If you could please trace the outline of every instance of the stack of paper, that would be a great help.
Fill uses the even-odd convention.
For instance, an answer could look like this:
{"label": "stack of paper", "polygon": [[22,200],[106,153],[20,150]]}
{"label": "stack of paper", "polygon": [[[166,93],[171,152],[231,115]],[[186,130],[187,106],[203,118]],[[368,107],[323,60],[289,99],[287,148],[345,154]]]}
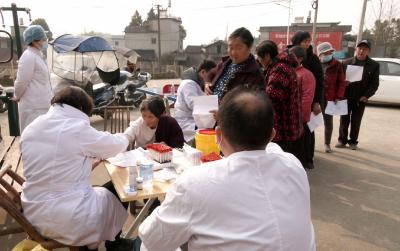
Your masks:
{"label": "stack of paper", "polygon": [[331,115],[347,115],[348,113],[348,109],[347,100],[343,100],[336,102],[336,103],[332,101],[328,101],[327,106],[325,110],[325,113]]}
{"label": "stack of paper", "polygon": [[308,125],[310,131],[312,132],[318,127],[323,124],[323,116],[321,112],[317,115],[315,115],[312,111],[311,115],[310,120],[307,124],[307,127]]}
{"label": "stack of paper", "polygon": [[193,116],[196,124],[199,129],[202,129],[213,128],[216,122],[213,115],[213,114],[209,112],[214,110],[214,111],[218,110],[218,96],[216,95],[210,95],[206,96],[202,96],[194,97],[193,99],[194,105],[193,112]]}

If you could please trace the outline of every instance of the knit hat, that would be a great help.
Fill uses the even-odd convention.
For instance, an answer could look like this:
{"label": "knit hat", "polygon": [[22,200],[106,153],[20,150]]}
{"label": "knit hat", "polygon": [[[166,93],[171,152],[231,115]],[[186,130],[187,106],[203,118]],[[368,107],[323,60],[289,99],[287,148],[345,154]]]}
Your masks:
{"label": "knit hat", "polygon": [[307,39],[311,38],[311,36],[309,32],[303,31],[297,31],[294,36],[293,36],[291,40],[293,45],[298,45],[303,41]]}
{"label": "knit hat", "polygon": [[317,55],[319,56],[324,53],[331,51],[335,51],[336,50],[332,47],[331,43],[327,42],[322,42],[324,43],[320,43],[317,47]]}
{"label": "knit hat", "polygon": [[34,41],[36,40],[40,40],[47,39],[47,37],[43,28],[39,25],[31,25],[24,31],[23,36],[24,42],[29,45],[30,44]]}

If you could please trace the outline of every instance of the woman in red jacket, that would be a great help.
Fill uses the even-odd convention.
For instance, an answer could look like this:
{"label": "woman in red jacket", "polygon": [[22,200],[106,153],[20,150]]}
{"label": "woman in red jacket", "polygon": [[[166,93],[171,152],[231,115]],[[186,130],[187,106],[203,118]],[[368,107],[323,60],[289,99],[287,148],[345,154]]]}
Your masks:
{"label": "woman in red jacket", "polygon": [[[329,42],[324,42],[319,44],[317,48],[317,53],[321,62],[324,74],[324,84],[325,88],[324,95],[324,107],[326,106],[328,101],[336,102],[344,98],[345,91],[347,83],[345,80],[345,77],[342,64],[340,62],[333,58],[333,54],[334,50],[332,46]],[[333,151],[330,146],[332,133],[333,129],[333,117],[325,113],[325,108],[321,110],[323,110],[324,121],[325,129],[325,152],[329,153]]]}

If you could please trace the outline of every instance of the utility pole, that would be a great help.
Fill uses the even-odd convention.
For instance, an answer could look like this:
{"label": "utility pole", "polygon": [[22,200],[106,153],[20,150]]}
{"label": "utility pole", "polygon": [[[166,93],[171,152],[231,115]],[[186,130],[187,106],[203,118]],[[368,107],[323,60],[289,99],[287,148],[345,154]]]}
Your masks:
{"label": "utility pole", "polygon": [[362,40],[362,36],[364,24],[365,15],[366,11],[367,4],[367,0],[364,0],[363,3],[362,11],[359,24],[359,28],[357,37],[356,44],[357,44]]}
{"label": "utility pole", "polygon": [[314,0],[313,5],[312,3],[312,7],[314,10],[314,18],[312,30],[312,41],[314,51],[316,49],[315,46],[317,34],[316,28],[317,24],[318,7],[318,0]]}
{"label": "utility pole", "polygon": [[288,19],[287,32],[287,36],[286,43],[287,47],[289,44],[289,40],[290,26],[290,18],[291,14],[290,16],[291,12],[290,14],[291,10],[291,0],[289,0],[288,15]]}
{"label": "utility pole", "polygon": [[161,72],[161,38],[160,21],[160,5],[156,5],[157,9],[158,28],[158,70],[160,74]]}

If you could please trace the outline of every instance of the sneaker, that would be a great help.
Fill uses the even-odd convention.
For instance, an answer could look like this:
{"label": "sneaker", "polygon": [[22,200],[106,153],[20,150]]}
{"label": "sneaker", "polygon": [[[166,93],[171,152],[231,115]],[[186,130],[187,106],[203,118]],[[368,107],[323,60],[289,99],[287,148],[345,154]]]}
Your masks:
{"label": "sneaker", "polygon": [[346,146],[346,144],[345,144],[340,141],[338,141],[338,143],[334,146],[337,148],[345,148]]}
{"label": "sneaker", "polygon": [[329,144],[325,144],[324,146],[326,154],[327,153],[331,153],[332,151],[332,150]]}
{"label": "sneaker", "polygon": [[357,150],[358,148],[357,144],[350,144],[349,146],[351,150]]}

